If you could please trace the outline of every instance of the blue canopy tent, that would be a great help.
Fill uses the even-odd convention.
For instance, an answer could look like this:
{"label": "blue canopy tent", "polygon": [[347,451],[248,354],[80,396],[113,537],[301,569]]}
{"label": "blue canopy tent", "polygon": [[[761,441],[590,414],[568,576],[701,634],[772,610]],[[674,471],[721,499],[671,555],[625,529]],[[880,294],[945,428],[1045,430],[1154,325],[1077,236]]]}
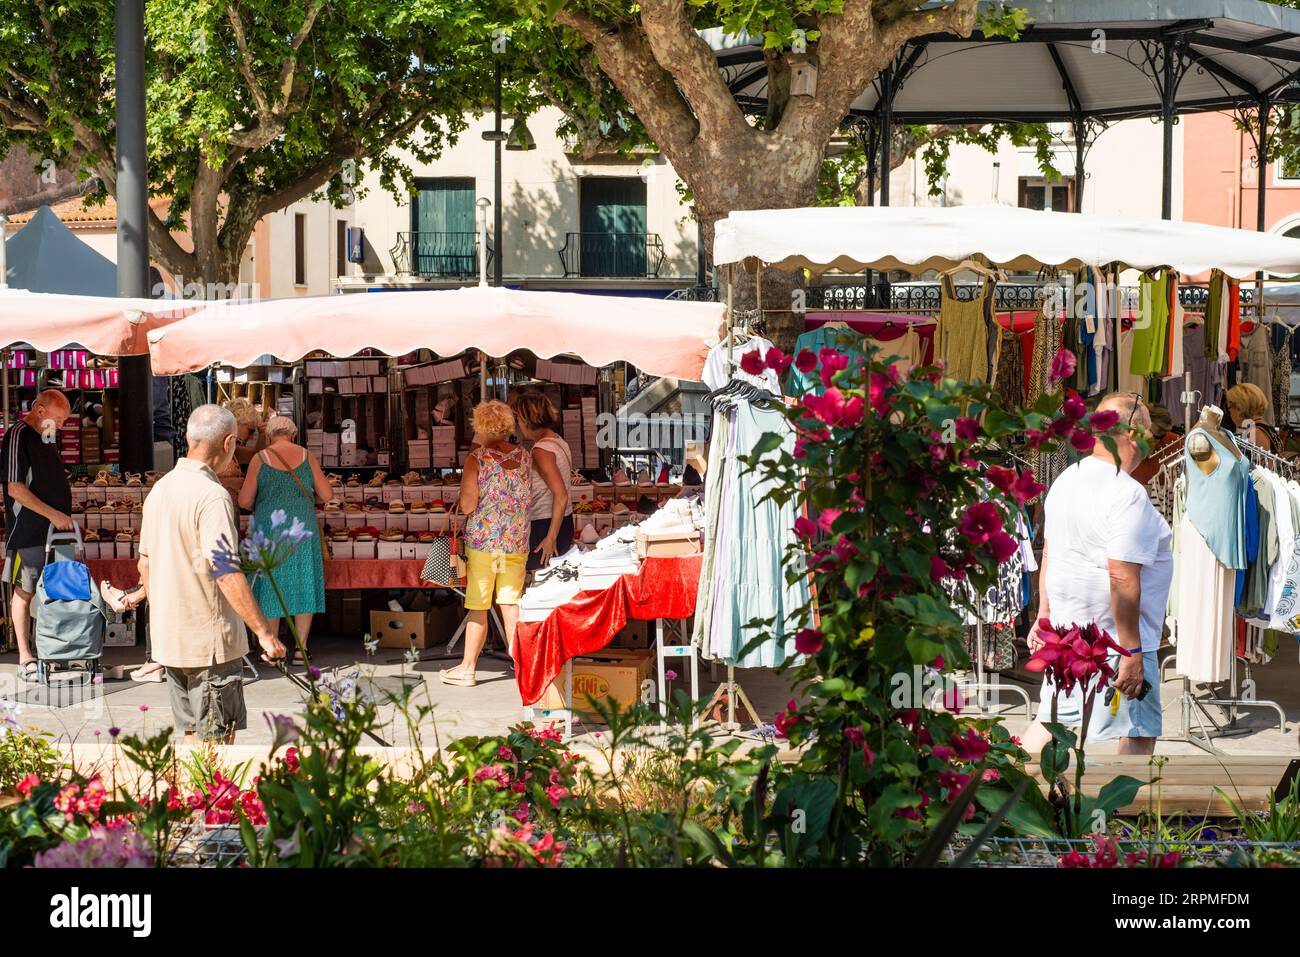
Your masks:
{"label": "blue canopy tent", "polygon": [[117,296],[116,267],[114,263],[77,238],[48,206],[42,206],[22,229],[5,242],[6,274],[9,286],[35,292],[106,296]]}

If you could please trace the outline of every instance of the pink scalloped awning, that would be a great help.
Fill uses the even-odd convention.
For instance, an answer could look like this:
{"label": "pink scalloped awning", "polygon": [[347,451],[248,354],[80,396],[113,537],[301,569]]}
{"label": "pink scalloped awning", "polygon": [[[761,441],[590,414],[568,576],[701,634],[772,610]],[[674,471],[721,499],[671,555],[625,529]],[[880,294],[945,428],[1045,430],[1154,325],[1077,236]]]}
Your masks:
{"label": "pink scalloped awning", "polygon": [[0,347],[24,343],[44,352],[77,345],[99,356],[143,355],[150,352],[146,334],[204,308],[204,303],[178,300],[154,300],[38,293],[15,289],[0,290]]}
{"label": "pink scalloped awning", "polygon": [[369,347],[395,357],[423,347],[446,357],[474,347],[494,357],[525,348],[543,359],[570,353],[597,367],[623,360],[652,375],[699,380],[710,342],[716,341],[725,310],[721,304],[491,287],[470,287],[457,289],[384,292],[210,304],[206,309],[148,335],[154,373],[169,375],[198,370],[216,361],[243,367],[268,354],[292,362],[316,350],[347,357]]}

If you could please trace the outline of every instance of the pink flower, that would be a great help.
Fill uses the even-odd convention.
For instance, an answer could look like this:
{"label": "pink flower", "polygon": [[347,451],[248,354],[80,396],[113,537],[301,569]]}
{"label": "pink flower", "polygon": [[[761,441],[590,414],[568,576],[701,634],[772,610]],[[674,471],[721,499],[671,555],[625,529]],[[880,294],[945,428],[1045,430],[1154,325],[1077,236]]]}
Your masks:
{"label": "pink flower", "polygon": [[777,715],[774,719],[778,737],[788,738],[790,733],[800,721],[797,702],[791,698],[787,704],[786,709]]}
{"label": "pink flower", "polygon": [[821,378],[824,386],[830,387],[836,374],[847,367],[849,358],[834,348],[824,347],[818,352],[821,365]]}
{"label": "pink flower", "polygon": [[1068,378],[1074,373],[1077,362],[1076,357],[1068,349],[1062,348],[1056,354],[1052,360],[1049,375],[1052,381],[1059,382]]}
{"label": "pink flower", "polygon": [[824,644],[824,634],[820,630],[805,628],[799,631],[795,638],[795,647],[797,652],[802,655],[815,655],[820,652]]}
{"label": "pink flower", "polygon": [[931,555],[930,564],[930,577],[933,582],[939,582],[951,575],[952,570],[941,556],[937,555]]}
{"label": "pink flower", "polygon": [[41,779],[37,774],[29,773],[17,784],[17,791],[25,797],[29,796],[30,792],[41,783]]}
{"label": "pink flower", "polygon": [[869,385],[868,396],[871,407],[878,415],[885,416],[892,410],[892,403],[889,397],[889,390],[892,384],[891,380],[887,377],[878,373],[873,373],[869,379]]}
{"label": "pink flower", "polygon": [[855,746],[862,744],[865,740],[863,731],[861,726],[853,726],[845,729],[844,734],[846,739]]}
{"label": "pink flower", "polygon": [[801,515],[797,517],[794,526],[794,533],[801,539],[807,540],[813,538],[817,533],[817,525],[806,517]]}
{"label": "pink flower", "polygon": [[803,373],[809,373],[816,369],[818,362],[817,356],[808,349],[803,347],[793,361],[797,370]]}
{"label": "pink flower", "polygon": [[1018,476],[1014,470],[998,466],[989,466],[985,471],[985,476],[992,485],[1004,493],[1011,494]]}
{"label": "pink flower", "polygon": [[505,745],[501,745],[498,749],[498,757],[503,760],[510,761],[514,760],[515,756],[511,748]]}
{"label": "pink flower", "polygon": [[967,417],[957,418],[955,425],[955,431],[958,438],[964,441],[974,441],[979,438],[981,431],[979,423],[976,419]]}
{"label": "pink flower", "polygon": [[529,804],[525,802],[520,802],[512,814],[513,817],[521,823],[525,823],[529,820],[530,812]]}
{"label": "pink flower", "polygon": [[547,796],[552,806],[558,806],[560,801],[570,796],[570,793],[567,788],[556,785],[547,788]]}
{"label": "pink flower", "polygon": [[942,745],[932,748],[932,755],[938,759],[947,762],[951,761],[955,754],[954,749],[945,745]]}
{"label": "pink flower", "polygon": [[836,519],[843,513],[842,510],[833,508],[825,508],[818,517],[817,527],[822,531],[829,534]]}
{"label": "pink flower", "polygon": [[761,357],[756,349],[745,353],[741,358],[740,365],[742,370],[749,375],[754,376],[761,376],[765,370],[766,366],[762,356]]}
{"label": "pink flower", "polygon": [[863,414],[863,402],[861,397],[855,396],[846,400],[844,395],[838,388],[830,387],[821,395],[810,394],[804,397],[803,402],[805,416],[810,415],[819,421],[833,427],[854,427],[861,422]]}

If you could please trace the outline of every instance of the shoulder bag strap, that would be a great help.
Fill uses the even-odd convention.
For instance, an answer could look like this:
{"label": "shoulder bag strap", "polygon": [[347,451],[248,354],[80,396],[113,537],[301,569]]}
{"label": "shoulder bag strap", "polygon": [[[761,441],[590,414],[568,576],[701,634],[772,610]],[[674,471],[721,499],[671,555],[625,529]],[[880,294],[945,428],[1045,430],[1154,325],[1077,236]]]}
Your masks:
{"label": "shoulder bag strap", "polygon": [[[315,511],[315,498],[296,473],[296,469],[290,468],[286,459],[276,450],[269,448],[264,451],[269,452],[278,459],[305,497],[314,515]],[[318,535],[323,560],[330,559],[329,547],[319,518],[316,522]],[[304,462],[309,461],[309,453],[305,453]]]}

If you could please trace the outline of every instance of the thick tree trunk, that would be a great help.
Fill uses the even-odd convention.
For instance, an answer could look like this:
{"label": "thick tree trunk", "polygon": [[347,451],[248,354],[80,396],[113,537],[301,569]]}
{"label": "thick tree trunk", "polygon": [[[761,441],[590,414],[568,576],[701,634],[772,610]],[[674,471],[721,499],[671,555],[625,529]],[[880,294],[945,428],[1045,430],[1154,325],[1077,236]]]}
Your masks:
{"label": "thick tree trunk", "polygon": [[[715,223],[733,211],[805,207],[814,204],[821,165],[821,151],[810,144],[793,144],[762,136],[756,144],[752,135],[747,142],[735,142],[732,150],[723,149],[717,161],[678,171],[683,180],[693,184],[696,214],[702,223],[706,252],[712,261]],[[766,335],[781,349],[788,352],[803,329],[802,303],[795,293],[805,285],[802,270],[786,272],[765,266],[761,271],[761,304]],[[760,304],[754,276],[738,263],[729,269],[721,267],[719,279],[725,299],[728,271],[736,286],[732,294],[733,307],[738,311],[755,309]],[[751,154],[746,163],[737,159],[747,153]]]}

